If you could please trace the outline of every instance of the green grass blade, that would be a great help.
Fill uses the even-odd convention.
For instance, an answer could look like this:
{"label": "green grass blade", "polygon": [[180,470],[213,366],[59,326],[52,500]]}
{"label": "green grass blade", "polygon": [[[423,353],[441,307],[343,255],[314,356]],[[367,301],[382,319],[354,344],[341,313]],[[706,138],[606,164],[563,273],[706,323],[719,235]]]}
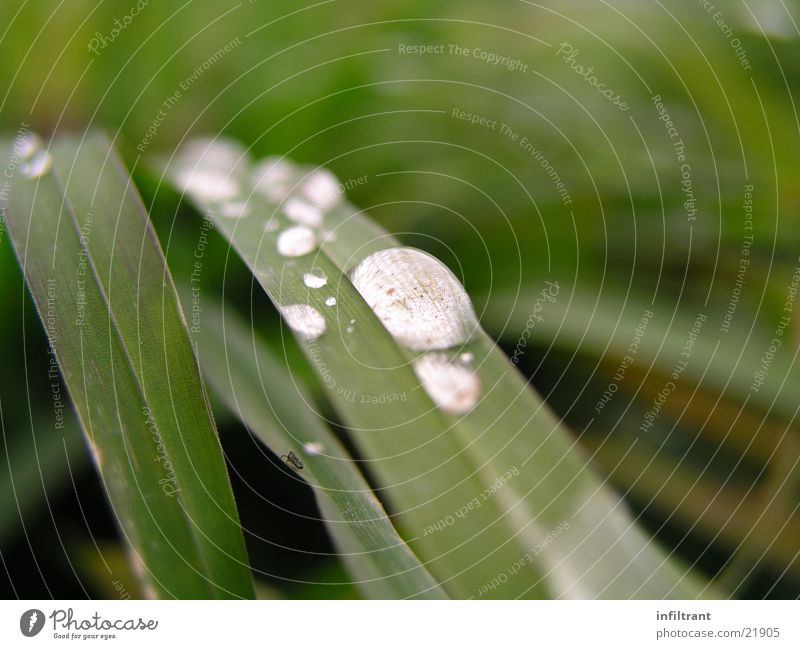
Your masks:
{"label": "green grass blade", "polygon": [[359,588],[367,597],[385,599],[418,598],[442,598],[446,595],[396,532],[379,502],[342,445],[311,408],[312,400],[286,368],[234,313],[225,311],[210,298],[202,296],[202,323],[194,332],[198,357],[209,387],[246,426],[279,457],[294,451],[305,467],[296,474],[309,481],[327,526]]}
{"label": "green grass blade", "polygon": [[[194,142],[178,156],[167,172],[232,244],[277,306],[301,305],[313,307],[320,315],[293,323],[303,350],[327,385],[328,394],[382,486],[379,494],[391,503],[409,541],[437,579],[454,597],[695,597],[703,586],[666,556],[636,526],[624,505],[594,474],[571,437],[493,343],[479,328],[465,344],[447,349],[449,368],[459,353],[472,354],[469,364],[480,384],[480,402],[458,416],[434,405],[410,364],[419,356],[397,343],[352,285],[347,274],[372,251],[393,247],[397,242],[353,208],[328,195],[321,225],[302,213],[321,245],[290,257],[279,252],[278,238],[299,219],[288,215],[283,193],[314,195],[320,176],[285,164],[258,179],[258,186],[248,184],[253,170],[245,156],[233,144]],[[315,268],[328,276],[328,290],[309,289],[303,277]],[[433,337],[440,332],[434,325],[424,332]],[[438,313],[446,319],[452,311]]]}
{"label": "green grass blade", "polygon": [[176,294],[157,240],[129,178],[104,137],[96,135],[84,140],[58,139],[50,152],[32,145],[33,139],[16,141],[11,153],[17,168],[9,198],[7,225],[18,257],[123,534],[135,553],[150,596],[185,598],[252,597],[253,591],[238,517],[211,413]]}

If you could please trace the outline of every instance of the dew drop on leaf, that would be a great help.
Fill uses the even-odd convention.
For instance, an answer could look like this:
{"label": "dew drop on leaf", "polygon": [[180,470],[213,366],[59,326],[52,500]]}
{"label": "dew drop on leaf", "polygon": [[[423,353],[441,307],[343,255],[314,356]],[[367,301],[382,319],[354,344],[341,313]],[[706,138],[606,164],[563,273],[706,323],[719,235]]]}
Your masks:
{"label": "dew drop on leaf", "polygon": [[277,249],[280,254],[287,257],[298,257],[310,253],[316,246],[316,237],[313,231],[307,227],[303,226],[295,226],[287,229],[280,233],[277,240]]}
{"label": "dew drop on leaf", "polygon": [[249,208],[246,202],[242,201],[225,201],[219,205],[219,212],[221,216],[229,218],[241,218],[247,216],[249,213]]}
{"label": "dew drop on leaf", "polygon": [[43,150],[39,150],[35,152],[21,165],[20,170],[23,175],[32,179],[38,178],[48,173],[52,166],[52,158],[49,152]]}
{"label": "dew drop on leaf", "polygon": [[319,169],[311,174],[303,183],[301,189],[302,194],[318,207],[324,210],[332,207],[341,201],[342,196],[338,188],[339,184],[335,176],[327,170],[323,169]]}
{"label": "dew drop on leaf", "polygon": [[477,320],[469,296],[454,274],[440,261],[428,254],[413,248],[401,247],[378,251],[366,258],[349,274],[353,285],[396,340],[409,349],[417,351],[440,350],[460,345],[467,341],[477,326]]}
{"label": "dew drop on leaf", "polygon": [[303,279],[306,286],[310,288],[321,288],[327,284],[327,275],[320,269],[313,269],[309,272],[304,274]]}
{"label": "dew drop on leaf", "polygon": [[321,225],[323,220],[323,216],[320,209],[311,204],[299,199],[291,198],[286,201],[283,207],[284,214],[293,222],[311,227],[317,227]]}
{"label": "dew drop on leaf", "polygon": [[467,367],[451,362],[445,354],[434,353],[425,355],[413,362],[413,368],[423,387],[436,406],[452,414],[464,414],[474,407],[480,397],[480,384],[477,374]]}
{"label": "dew drop on leaf", "polygon": [[304,444],[304,449],[308,454],[313,455],[319,455],[324,451],[324,447],[322,443],[314,441],[316,442],[309,442]]}
{"label": "dew drop on leaf", "polygon": [[265,196],[273,202],[281,202],[291,191],[294,177],[297,173],[292,163],[277,156],[272,156],[260,161],[254,166],[251,177],[251,181],[255,191]]}
{"label": "dew drop on leaf", "polygon": [[223,138],[196,138],[185,144],[177,156],[174,176],[178,185],[195,199],[202,201],[229,201],[240,195],[240,187],[235,175],[237,166],[246,164],[246,153],[243,147],[234,141]]}
{"label": "dew drop on leaf", "polygon": [[311,340],[319,337],[326,331],[326,325],[324,317],[315,309],[309,305],[299,304],[279,307],[281,314],[288,325],[292,329],[305,340]]}

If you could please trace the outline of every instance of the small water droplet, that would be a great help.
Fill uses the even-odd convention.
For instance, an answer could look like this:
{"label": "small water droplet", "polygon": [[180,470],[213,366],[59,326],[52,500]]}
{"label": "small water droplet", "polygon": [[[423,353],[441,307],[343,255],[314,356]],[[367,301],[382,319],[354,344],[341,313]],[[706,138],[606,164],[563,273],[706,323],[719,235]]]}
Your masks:
{"label": "small water droplet", "polygon": [[480,395],[480,383],[476,374],[471,370],[463,366],[450,362],[445,354],[427,354],[413,362],[413,368],[423,387],[436,406],[452,414],[464,414],[473,408],[477,402]]}
{"label": "small water droplet", "polygon": [[312,269],[312,271],[305,273],[303,277],[305,285],[310,288],[320,288],[326,285],[327,281],[327,275],[320,269]]}
{"label": "small water droplet", "polygon": [[459,357],[460,362],[465,365],[470,365],[474,360],[474,354],[470,352],[464,352]]}
{"label": "small water droplet", "polygon": [[233,199],[240,193],[239,183],[226,172],[214,169],[191,168],[181,171],[177,176],[177,181],[181,188],[197,200],[226,201]]}
{"label": "small water droplet", "polygon": [[311,227],[319,227],[322,223],[323,217],[322,213],[317,207],[299,199],[289,198],[283,207],[283,211],[288,218],[293,222]]}
{"label": "small water droplet", "polygon": [[280,307],[280,311],[287,324],[299,335],[306,340],[311,340],[319,337],[326,331],[326,324],[324,318],[319,311],[308,305],[299,304]]}
{"label": "small water droplet", "polygon": [[243,146],[235,140],[224,137],[195,137],[185,143],[180,152],[181,160],[207,169],[211,168],[221,171],[225,170],[229,171],[245,160],[246,152]]}
{"label": "small water droplet", "polygon": [[219,213],[223,216],[229,218],[240,218],[249,215],[250,211],[247,203],[243,201],[226,201],[219,205]]}
{"label": "small water droplet", "polygon": [[15,145],[16,152],[22,160],[27,160],[37,151],[42,147],[42,140],[36,133],[28,132],[22,135],[17,141]]}
{"label": "small water droplet", "polygon": [[308,454],[313,455],[319,455],[324,452],[324,447],[322,443],[314,441],[316,442],[309,442],[304,444],[304,449]]}
{"label": "small water droplet", "polygon": [[309,253],[316,247],[316,236],[312,230],[304,226],[295,226],[283,231],[278,237],[277,244],[277,248],[280,254],[289,257],[298,257]]}
{"label": "small water droplet", "polygon": [[356,323],[356,319],[351,319],[350,322],[350,324],[354,324]]}
{"label": "small water droplet", "polygon": [[330,296],[325,299],[324,304],[325,302],[326,306],[332,307],[336,305],[337,301],[335,297],[331,296]]}
{"label": "small water droplet", "polygon": [[42,176],[48,173],[52,166],[52,155],[47,151],[43,150],[39,150],[32,153],[26,161],[20,167],[21,173],[28,178],[34,179]]}
{"label": "small water droplet", "polygon": [[294,168],[291,162],[279,156],[270,156],[255,163],[252,173],[252,180],[254,185],[262,184],[267,185],[279,183],[284,184],[290,182],[294,172]]}
{"label": "small water droplet", "polygon": [[297,174],[293,165],[288,161],[277,156],[271,156],[257,163],[253,169],[251,179],[255,190],[274,202],[280,202],[290,193],[292,185],[292,177]]}
{"label": "small water droplet", "polygon": [[402,247],[379,251],[365,258],[350,274],[353,285],[398,342],[408,348],[417,351],[424,351],[450,348],[465,343],[477,326],[477,319],[466,291],[452,272],[439,260],[417,249]]}
{"label": "small water droplet", "polygon": [[354,327],[352,326],[348,326],[346,329],[346,331],[348,334],[353,333],[354,329]]}
{"label": "small water droplet", "polygon": [[180,187],[198,201],[230,201],[240,194],[240,187],[236,177],[236,169],[247,164],[246,150],[237,142],[224,138],[194,138],[183,145],[176,159],[174,177]]}
{"label": "small water droplet", "polygon": [[317,206],[322,209],[329,209],[341,201],[342,196],[338,189],[339,184],[337,179],[330,171],[323,169],[319,169],[314,172],[306,179],[301,188],[302,193]]}

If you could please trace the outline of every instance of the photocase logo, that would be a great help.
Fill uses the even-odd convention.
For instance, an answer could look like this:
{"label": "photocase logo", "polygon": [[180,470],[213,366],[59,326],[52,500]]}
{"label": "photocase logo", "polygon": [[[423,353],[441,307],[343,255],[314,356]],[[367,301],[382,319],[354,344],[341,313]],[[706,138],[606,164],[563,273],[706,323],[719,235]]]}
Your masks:
{"label": "photocase logo", "polygon": [[22,614],[20,621],[20,629],[23,635],[27,637],[32,637],[37,635],[42,629],[45,623],[45,616],[43,612],[37,609],[30,609]]}

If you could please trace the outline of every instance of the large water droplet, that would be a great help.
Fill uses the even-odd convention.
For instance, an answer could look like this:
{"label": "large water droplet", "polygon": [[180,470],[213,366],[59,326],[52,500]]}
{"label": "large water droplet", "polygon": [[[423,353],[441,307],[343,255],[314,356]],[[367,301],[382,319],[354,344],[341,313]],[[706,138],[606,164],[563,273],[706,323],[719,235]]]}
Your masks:
{"label": "large water droplet", "polygon": [[326,325],[325,320],[321,313],[309,305],[298,304],[280,307],[280,311],[287,324],[299,335],[306,340],[311,340],[319,337],[326,331]]}
{"label": "large water droplet", "polygon": [[312,269],[312,271],[305,273],[303,277],[305,285],[310,288],[320,288],[326,285],[327,281],[327,275],[320,269]]}
{"label": "large water droplet", "polygon": [[367,257],[350,273],[352,283],[383,324],[399,343],[412,350],[423,351],[449,348],[465,343],[477,326],[477,320],[468,295],[454,274],[437,259],[417,249],[403,247],[379,251]]}
{"label": "large water droplet", "polygon": [[302,184],[301,191],[310,201],[320,208],[324,210],[332,207],[342,200],[342,196],[338,188],[339,184],[337,179],[330,171],[323,169],[319,169],[311,174]]}
{"label": "large water droplet", "polygon": [[425,355],[413,362],[413,368],[423,387],[436,406],[453,414],[464,414],[474,407],[480,397],[480,383],[477,375],[469,368],[451,362],[445,354],[434,353]]}
{"label": "large water droplet", "polygon": [[321,225],[323,220],[322,212],[316,207],[300,199],[289,198],[283,207],[284,214],[293,222],[311,227],[317,227]]}
{"label": "large water droplet", "polygon": [[277,249],[281,255],[289,257],[298,257],[309,253],[316,247],[316,236],[312,230],[304,226],[295,226],[283,231],[278,237],[277,244]]}

